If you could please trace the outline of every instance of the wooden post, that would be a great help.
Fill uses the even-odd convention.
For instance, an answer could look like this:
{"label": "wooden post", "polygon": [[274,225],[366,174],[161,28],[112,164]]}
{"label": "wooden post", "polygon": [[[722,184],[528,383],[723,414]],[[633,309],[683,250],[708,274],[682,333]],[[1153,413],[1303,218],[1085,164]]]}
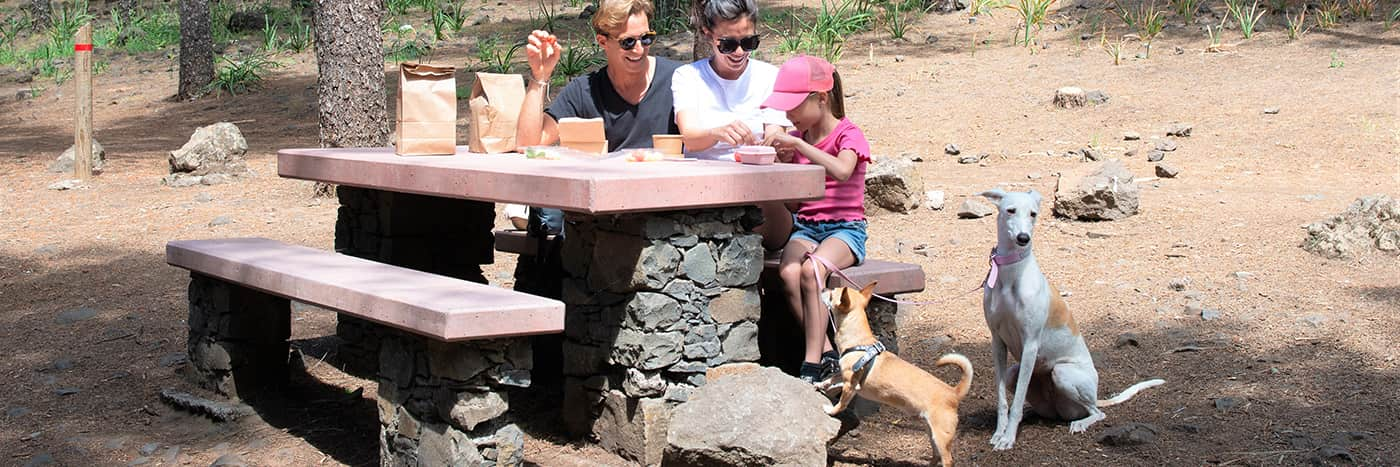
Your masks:
{"label": "wooden post", "polygon": [[92,70],[92,31],[90,23],[81,27],[76,33],[74,46],[75,66],[74,73],[76,88],[75,92],[76,112],[74,140],[75,150],[74,168],[76,177],[81,180],[89,180],[92,175]]}

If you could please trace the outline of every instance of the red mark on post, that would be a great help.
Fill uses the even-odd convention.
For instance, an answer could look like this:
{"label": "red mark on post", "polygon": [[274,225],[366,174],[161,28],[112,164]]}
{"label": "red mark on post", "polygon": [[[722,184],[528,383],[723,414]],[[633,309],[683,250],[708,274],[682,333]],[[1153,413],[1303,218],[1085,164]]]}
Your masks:
{"label": "red mark on post", "polygon": [[93,50],[93,44],[74,44],[74,52],[83,51],[89,51],[89,52]]}

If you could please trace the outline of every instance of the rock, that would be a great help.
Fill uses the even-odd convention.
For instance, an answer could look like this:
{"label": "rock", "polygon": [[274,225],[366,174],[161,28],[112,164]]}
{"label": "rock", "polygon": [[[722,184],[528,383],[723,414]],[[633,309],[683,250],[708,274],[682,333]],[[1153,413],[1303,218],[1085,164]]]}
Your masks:
{"label": "rock", "polygon": [[1214,406],[1219,411],[1227,411],[1242,405],[1243,401],[1237,398],[1231,397],[1223,397],[1214,399]]}
{"label": "rock", "polygon": [[218,173],[205,175],[199,178],[199,183],[202,185],[215,185],[227,183],[234,181],[232,177],[226,174]]}
{"label": "rock", "polygon": [[1191,124],[1175,123],[1170,126],[1166,132],[1166,136],[1185,137],[1190,137],[1192,130]]}
{"label": "rock", "polygon": [[1160,163],[1155,166],[1155,174],[1161,178],[1175,178],[1179,175],[1180,170],[1174,166],[1166,163]]}
{"label": "rock", "polygon": [[945,153],[949,155],[953,155],[955,156],[960,154],[960,149],[957,144],[950,143],[945,146]]}
{"label": "rock", "polygon": [[945,195],[943,191],[933,190],[925,192],[925,205],[933,210],[942,210],[945,202]]}
{"label": "rock", "polygon": [[181,352],[174,352],[161,357],[158,362],[161,367],[170,367],[184,364],[189,360],[185,353]]}
{"label": "rock", "polygon": [[1219,310],[1207,308],[1201,311],[1201,317],[1203,321],[1212,321],[1220,318],[1221,314]]}
{"label": "rock", "polygon": [[624,328],[618,332],[611,353],[611,360],[617,364],[648,370],[662,369],[681,360],[683,353],[683,342],[684,336],[678,332],[647,332]]}
{"label": "rock", "polygon": [[827,443],[836,436],[841,425],[839,421],[825,415],[822,408],[830,403],[808,385],[774,368],[764,367],[712,380],[694,391],[688,401],[677,406],[672,413],[663,463],[670,465],[827,465]]}
{"label": "rock", "polygon": [[925,41],[926,44],[934,44],[938,42],[940,38],[932,34],[930,34],[926,36]]}
{"label": "rock", "polygon": [[1053,100],[1053,105],[1060,108],[1074,108],[1084,106],[1087,100],[1085,93],[1081,88],[1075,87],[1063,87],[1056,90]]}
{"label": "rock", "polygon": [[97,310],[89,307],[82,307],[65,311],[60,313],[55,317],[55,321],[59,324],[69,324],[90,319],[94,317],[98,314]]}
{"label": "rock", "polygon": [[1099,90],[1091,90],[1086,92],[1086,100],[1090,103],[1096,105],[1104,104],[1109,100],[1109,96],[1105,93]]}
{"label": "rock", "polygon": [[583,9],[578,16],[579,19],[590,19],[597,9],[596,5],[590,3],[585,5]]}
{"label": "rock", "polygon": [[230,224],[235,222],[228,216],[218,216],[209,222],[208,226],[213,227]]}
{"label": "rock", "polygon": [[54,394],[61,396],[73,395],[81,392],[81,388],[69,387],[64,387],[62,388],[58,388],[54,390]]}
{"label": "rock", "polygon": [[1312,314],[1299,319],[1301,321],[1310,325],[1314,327],[1319,327],[1328,320],[1325,316],[1316,314]]}
{"label": "rock", "polygon": [[[73,173],[76,149],[75,146],[70,146],[52,163],[48,167],[49,173]],[[106,158],[105,149],[96,139],[91,140],[92,158],[91,167],[94,173],[101,172],[104,167]]]}
{"label": "rock", "polygon": [[996,212],[996,208],[986,203],[970,198],[964,201],[960,207],[957,214],[959,218],[972,219],[984,217],[994,214]]}
{"label": "rock", "polygon": [[229,17],[226,25],[229,32],[236,33],[259,31],[263,29],[265,25],[265,19],[268,12],[263,9],[257,9],[255,10],[249,10],[233,12]]}
{"label": "rock", "polygon": [[75,179],[69,179],[65,180],[62,180],[49,185],[46,189],[60,191],[81,189],[87,187],[81,180]]}
{"label": "rock", "polygon": [[236,125],[225,121],[196,129],[187,143],[179,149],[171,152],[168,159],[171,174],[184,174],[190,176],[204,176],[212,174],[221,174],[234,177],[246,175],[248,171],[244,157],[247,151],[247,143]]}
{"label": "rock", "polygon": [[1121,348],[1127,346],[1140,347],[1139,337],[1134,333],[1123,333],[1118,336],[1114,344],[1114,348]]}
{"label": "rock", "polygon": [[978,155],[967,155],[959,157],[958,162],[961,164],[977,164],[984,158]]}
{"label": "rock", "polygon": [[450,422],[455,426],[466,431],[474,430],[477,425],[500,416],[507,411],[509,404],[498,391],[473,392],[469,391],[456,391],[443,389],[438,391],[434,399],[440,417]]}
{"label": "rock", "polygon": [[1190,277],[1181,277],[1179,278],[1175,278],[1170,280],[1168,284],[1168,288],[1173,291],[1184,291],[1191,283]]}
{"label": "rock", "polygon": [[722,354],[726,362],[755,361],[760,358],[760,350],[758,346],[758,327],[756,323],[751,321],[746,321],[734,325],[725,336],[722,341]]}
{"label": "rock", "polygon": [[713,252],[708,243],[701,243],[684,251],[681,266],[681,270],[686,276],[697,284],[704,285],[714,284],[716,277],[716,262]]}
{"label": "rock", "polygon": [[159,448],[159,443],[151,442],[142,445],[138,450],[139,454],[143,456],[149,456],[154,454]]}
{"label": "rock", "polygon": [[893,58],[896,63],[901,63],[905,61],[905,57],[901,55],[895,55]]}
{"label": "rock", "polygon": [[909,213],[920,205],[920,196],[924,191],[924,184],[913,163],[907,159],[886,159],[870,165],[866,175],[866,209],[870,210],[872,206],[900,213]]}
{"label": "rock", "polygon": [[247,467],[251,465],[236,454],[228,453],[229,454],[224,454],[217,458],[209,467]]}
{"label": "rock", "polygon": [[710,314],[716,323],[725,324],[747,320],[752,321],[758,321],[761,310],[759,293],[750,289],[731,288],[726,290],[719,295],[710,300],[709,306]]}
{"label": "rock", "polygon": [[1042,176],[1039,172],[1031,172],[1026,175],[1027,179],[1032,180],[1037,180],[1043,177]]}
{"label": "rock", "polygon": [[646,372],[633,368],[628,368],[622,384],[622,388],[623,392],[632,397],[653,397],[663,395],[667,389],[667,383],[660,372]]}
{"label": "rock", "polygon": [[200,415],[205,415],[218,422],[229,422],[254,413],[253,408],[242,404],[204,399],[181,391],[166,388],[160,391],[159,396],[160,400],[174,408]]}
{"label": "rock", "polygon": [[1089,162],[1098,162],[1102,157],[1100,152],[1092,148],[1082,148],[1077,151],[1082,161]]}
{"label": "rock", "polygon": [[1099,444],[1111,446],[1129,446],[1156,443],[1160,429],[1154,425],[1142,423],[1131,422],[1126,424],[1111,428],[1098,435],[1096,439]]}
{"label": "rock", "polygon": [[1306,226],[1307,234],[1301,247],[1315,254],[1329,258],[1348,259],[1368,251],[1375,250],[1393,255],[1400,255],[1400,202],[1383,193],[1357,199],[1345,211],[1326,220],[1315,222]]}
{"label": "rock", "polygon": [[1165,152],[1160,150],[1154,149],[1147,152],[1147,161],[1152,162],[1158,162],[1163,160],[1165,156]]}
{"label": "rock", "polygon": [[1176,424],[1169,427],[1170,430],[1185,433],[1192,434],[1196,434],[1201,432],[1200,426],[1192,424]]}
{"label": "rock", "polygon": [[201,202],[201,203],[213,201],[213,196],[205,192],[201,192],[193,199],[197,202]]}
{"label": "rock", "polygon": [[1313,456],[1314,461],[1314,465],[1324,465],[1331,462],[1340,461],[1351,463],[1356,461],[1355,457],[1344,447],[1333,445],[1319,447]]}
{"label": "rock", "polygon": [[1140,140],[1141,137],[1139,133],[1131,131],[1128,131],[1123,134],[1123,140],[1128,141],[1135,141]]}
{"label": "rock", "polygon": [[1281,108],[1277,107],[1268,107],[1263,110],[1264,115],[1265,114],[1270,115],[1275,115],[1279,113]]}
{"label": "rock", "polygon": [[56,359],[50,364],[49,368],[58,371],[62,371],[70,369],[74,367],[74,363],[72,359],[64,357]]}
{"label": "rock", "polygon": [[1056,216],[1081,220],[1120,220],[1138,213],[1139,197],[1139,189],[1133,181],[1133,176],[1119,160],[1111,160],[1102,164],[1077,168],[1061,175],[1056,190],[1053,210]]}
{"label": "rock", "polygon": [[1170,152],[1175,151],[1178,147],[1176,142],[1171,139],[1164,139],[1157,142],[1154,147],[1157,151]]}
{"label": "rock", "polygon": [[705,374],[707,382],[712,383],[720,379],[751,372],[765,367],[763,367],[756,363],[748,362],[740,362],[736,363],[728,363],[706,369]]}
{"label": "rock", "polygon": [[55,464],[56,462],[53,456],[48,453],[41,453],[29,458],[30,459],[23,464],[23,467],[34,467]]}

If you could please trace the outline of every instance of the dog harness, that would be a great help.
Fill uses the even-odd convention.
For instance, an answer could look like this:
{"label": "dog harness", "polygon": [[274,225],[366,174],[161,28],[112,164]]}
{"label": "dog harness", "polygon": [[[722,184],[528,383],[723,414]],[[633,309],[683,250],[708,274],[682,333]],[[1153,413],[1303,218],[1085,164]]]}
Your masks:
{"label": "dog harness", "polygon": [[872,366],[875,359],[879,354],[885,352],[886,348],[880,341],[876,340],[873,344],[863,345],[850,348],[842,352],[842,356],[853,353],[861,352],[865,353],[854,365],[852,369],[854,382],[859,385],[864,383],[865,378]]}
{"label": "dog harness", "polygon": [[1013,264],[1023,260],[1030,255],[1030,249],[1022,249],[1019,253],[1010,255],[996,255],[996,247],[993,247],[989,262],[990,267],[986,281],[986,287],[991,289],[995,287],[999,272],[999,266]]}

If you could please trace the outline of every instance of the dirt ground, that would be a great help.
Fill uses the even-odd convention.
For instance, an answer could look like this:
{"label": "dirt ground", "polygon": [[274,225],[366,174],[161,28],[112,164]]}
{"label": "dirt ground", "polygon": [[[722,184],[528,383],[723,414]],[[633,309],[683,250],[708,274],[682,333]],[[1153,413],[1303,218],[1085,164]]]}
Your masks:
{"label": "dirt ground", "polygon": [[[956,458],[967,465],[1297,465],[1311,462],[1400,465],[1400,406],[1392,389],[1400,384],[1395,341],[1400,335],[1400,258],[1378,254],[1333,261],[1302,251],[1303,225],[1339,212],[1358,197],[1379,193],[1400,196],[1400,28],[1385,32],[1378,21],[1352,22],[1289,42],[1276,14],[1252,41],[1226,30],[1224,52],[1205,54],[1206,34],[1172,16],[1150,59],[1135,59],[1136,42],[1118,67],[1087,34],[1094,14],[1123,27],[1101,2],[1056,5],[1039,51],[1009,45],[1016,21],[1009,9],[971,23],[960,14],[921,16],[903,43],[876,31],[853,38],[838,66],[847,85],[847,109],[881,156],[915,155],[926,189],[946,192],[946,208],[871,215],[871,257],[920,264],[929,278],[926,290],[909,298],[940,304],[911,307],[900,323],[902,356],[925,368],[946,351],[966,354],[977,368],[972,392],[963,403]],[[186,337],[186,273],[163,264],[163,244],[172,240],[256,235],[329,250],[337,201],[313,196],[309,183],[276,177],[276,149],[316,145],[314,56],[296,55],[257,93],[171,103],[177,66],[163,55],[115,56],[97,84],[96,136],[108,153],[108,168],[85,189],[58,192],[45,187],[64,177],[45,168],[71,142],[72,84],[51,88],[31,100],[12,97],[32,85],[0,80],[0,357],[0,464],[23,465],[46,460],[75,465],[205,465],[228,453],[258,465],[377,464],[373,382],[346,374],[335,365],[334,316],[301,307],[294,312],[293,339],[308,368],[285,403],[233,424],[217,424],[173,410],[156,399],[161,388],[193,389],[179,374]],[[1036,189],[1051,198],[1059,172],[1084,164],[1064,153],[1091,145],[1126,164],[1137,177],[1152,177],[1154,164],[1124,152],[1152,146],[1175,121],[1195,127],[1164,160],[1181,169],[1180,177],[1141,182],[1141,213],[1125,220],[1087,224],[1044,217],[1037,229],[1036,255],[1069,304],[1097,360],[1102,398],[1142,379],[1160,377],[1168,382],[1106,412],[1109,418],[1078,435],[1061,423],[1028,419],[1013,450],[994,453],[987,443],[996,420],[989,340],[978,295],[956,296],[982,278],[995,220],[956,218],[961,201],[989,188]],[[168,156],[196,127],[220,121],[237,122],[248,141],[253,177],[231,184],[176,189],[160,185]],[[925,465],[934,456],[919,422],[884,411],[837,438],[828,451],[834,465]],[[619,465],[627,461],[561,436],[549,410],[530,407],[526,458],[537,465]],[[1122,448],[1095,443],[1096,435],[1131,421],[1160,427],[1155,442]],[[1106,104],[1059,111],[1049,104],[1055,88],[1072,85],[1107,93]],[[499,253],[487,279],[509,287],[514,257]],[[988,154],[981,164],[961,164],[943,150],[951,142],[965,155]],[[496,20],[487,28],[522,31],[526,23]],[[1219,319],[1203,320],[1191,302],[1221,313]],[[447,49],[444,57],[463,63],[468,52]],[[1183,292],[1168,288],[1173,279],[1188,284]],[[1123,141],[1125,132],[1141,133],[1142,141]],[[1138,345],[1114,345],[1131,333]]]}

